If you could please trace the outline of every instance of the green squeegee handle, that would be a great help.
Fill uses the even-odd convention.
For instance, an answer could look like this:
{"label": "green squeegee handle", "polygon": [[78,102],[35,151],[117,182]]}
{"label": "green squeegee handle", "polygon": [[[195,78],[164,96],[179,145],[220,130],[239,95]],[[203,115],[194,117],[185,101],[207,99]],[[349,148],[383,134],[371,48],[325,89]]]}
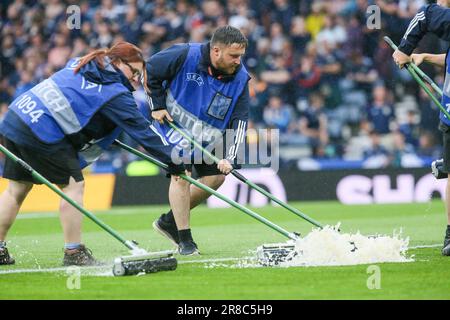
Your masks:
{"label": "green squeegee handle", "polygon": [[[438,94],[441,98],[443,95],[443,93],[441,89],[429,76],[420,69],[417,65],[412,62],[411,62],[407,65],[410,65],[417,73],[419,75],[429,84],[431,85],[431,86]],[[398,49],[397,45],[387,36],[385,36],[384,39],[391,47],[394,51]]]}
{"label": "green squeegee handle", "polygon": [[[183,179],[194,185],[200,189],[215,196],[225,202],[229,204],[240,211],[245,213],[288,238],[294,240],[298,239],[298,235],[294,233],[291,233],[251,210],[231,199],[225,196],[213,189],[203,184],[189,176],[184,174],[178,175]],[[156,165],[162,168],[167,170],[168,165],[152,157],[151,156],[131,147],[124,143],[118,140],[114,140],[114,144],[131,153]]]}
{"label": "green squeegee handle", "polygon": [[[271,200],[278,204],[284,208],[300,217],[309,222],[315,226],[322,229],[323,225],[313,219],[300,211],[294,207],[279,199],[264,189],[260,187],[246,178],[241,174],[234,169],[231,172],[235,177],[252,188],[256,190]],[[213,160],[217,164],[219,163],[220,159],[219,159],[201,145],[173,123],[166,121],[169,126],[179,133],[184,137],[192,144]]]}
{"label": "green squeegee handle", "polygon": [[66,201],[82,213],[107,232],[126,246],[130,250],[136,249],[136,242],[128,241],[121,236],[115,231],[94,215],[85,209],[76,202],[69,197],[63,192],[44,177],[36,171],[27,163],[18,157],[1,144],[0,145],[0,151],[4,153],[6,156],[19,165],[25,170],[34,178],[38,181],[44,184]]}

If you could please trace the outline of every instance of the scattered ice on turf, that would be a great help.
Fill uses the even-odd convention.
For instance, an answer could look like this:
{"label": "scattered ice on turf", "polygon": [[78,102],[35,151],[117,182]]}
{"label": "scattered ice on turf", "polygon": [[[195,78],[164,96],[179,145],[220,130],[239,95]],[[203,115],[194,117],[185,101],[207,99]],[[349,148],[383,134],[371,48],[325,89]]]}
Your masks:
{"label": "scattered ice on turf", "polygon": [[258,262],[255,256],[250,256],[248,257],[244,257],[240,259],[236,262],[223,263],[213,262],[207,263],[203,265],[203,268],[207,269],[220,268],[256,268],[262,267]]}
{"label": "scattered ice on turf", "polygon": [[[11,251],[14,252],[12,255],[13,258],[16,257],[16,266],[19,266],[24,264],[24,260],[31,258],[34,262],[35,267],[40,270],[42,268],[38,259],[34,254],[33,252],[28,251],[28,250],[21,247],[20,245],[16,244],[12,241],[8,241],[8,247],[12,249]],[[32,242],[34,243],[34,239]]]}
{"label": "scattered ice on turf", "polygon": [[338,232],[339,225],[335,226],[326,226],[322,229],[315,229],[304,237],[296,241],[295,246],[296,255],[291,260],[280,263],[280,266],[286,267],[295,266],[335,266],[365,264],[389,262],[409,262],[414,260],[406,255],[409,243],[409,237],[401,238],[401,231],[398,233],[394,232],[392,236],[383,235],[369,236],[362,235],[359,231],[355,234],[343,233]]}
{"label": "scattered ice on turf", "polygon": [[204,268],[208,269],[213,268],[229,268],[230,266],[230,264],[222,263],[213,263],[215,262],[211,263],[205,264]]}
{"label": "scattered ice on turf", "polygon": [[[335,226],[326,226],[322,229],[315,229],[304,237],[295,242],[295,251],[287,258],[292,260],[279,263],[279,267],[339,266],[391,262],[413,262],[413,256],[407,256],[407,252],[409,243],[409,237],[403,238],[401,230],[399,233],[393,232],[393,236],[383,235],[368,236],[362,235],[359,231],[355,234],[343,233],[338,232],[339,225]],[[220,263],[210,263],[205,265],[204,268],[215,268],[219,267],[240,268],[249,268],[264,267],[257,262],[256,252],[254,256],[243,258],[237,262],[228,264]],[[285,244],[292,244],[292,239]]]}

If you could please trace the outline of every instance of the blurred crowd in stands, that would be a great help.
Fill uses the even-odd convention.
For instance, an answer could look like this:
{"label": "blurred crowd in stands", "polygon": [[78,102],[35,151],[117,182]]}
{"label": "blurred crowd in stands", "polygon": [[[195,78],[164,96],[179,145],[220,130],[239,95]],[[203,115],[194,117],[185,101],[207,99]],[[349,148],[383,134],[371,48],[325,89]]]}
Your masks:
{"label": "blurred crowd in stands", "polygon": [[[244,62],[251,74],[250,89],[251,98],[249,128],[279,129],[280,134],[280,153],[283,165],[299,164],[299,159],[361,161],[365,167],[403,167],[424,165],[441,154],[441,139],[437,130],[438,110],[405,70],[398,70],[391,60],[392,50],[382,39],[387,34],[398,44],[410,21],[427,0],[166,0],[99,0],[95,1],[23,0],[7,0],[0,3],[0,119],[13,99],[62,67],[69,58],[86,54],[90,48],[108,47],[121,40],[129,41],[139,46],[147,57],[176,43],[207,41],[216,27],[229,24],[238,28],[250,39]],[[422,41],[418,51],[440,53],[444,52],[448,45],[430,35]],[[72,30],[67,27],[67,8],[71,5],[78,5],[81,13],[81,28]],[[130,159],[128,155],[112,153],[104,157],[118,170]],[[443,71],[424,65],[422,69],[442,85]],[[380,28],[371,29],[367,21],[378,9],[381,14]],[[375,11],[367,9],[372,5],[377,6]],[[143,100],[142,96],[137,92],[137,100]]]}

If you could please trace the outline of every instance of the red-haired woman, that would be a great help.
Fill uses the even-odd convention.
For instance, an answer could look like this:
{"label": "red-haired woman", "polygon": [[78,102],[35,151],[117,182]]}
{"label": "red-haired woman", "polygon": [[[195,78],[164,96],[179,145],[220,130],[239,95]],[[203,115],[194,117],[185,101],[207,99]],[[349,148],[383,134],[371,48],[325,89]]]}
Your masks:
{"label": "red-haired woman", "polygon": [[[81,159],[80,152],[93,143],[122,130],[143,146],[146,150],[172,166],[173,172],[180,172],[182,168],[173,166],[167,156],[167,149],[152,132],[148,121],[137,108],[132,93],[146,78],[145,62],[141,50],[130,43],[121,42],[108,49],[96,50],[86,56],[69,61],[64,68],[18,97],[11,103],[3,121],[0,125],[0,134],[3,135],[6,147],[53,183],[59,186],[66,194],[79,203],[83,203],[84,182],[81,170],[83,161],[93,155],[92,149],[84,154],[85,159]],[[9,255],[5,241],[6,235],[14,221],[22,203],[34,185],[38,183],[27,172],[10,160],[6,158],[3,177],[10,180],[7,189],[0,197],[0,265],[13,264],[15,260]],[[90,265],[98,263],[81,241],[82,214],[62,199],[60,207],[60,218],[64,235],[65,247],[63,265]]]}

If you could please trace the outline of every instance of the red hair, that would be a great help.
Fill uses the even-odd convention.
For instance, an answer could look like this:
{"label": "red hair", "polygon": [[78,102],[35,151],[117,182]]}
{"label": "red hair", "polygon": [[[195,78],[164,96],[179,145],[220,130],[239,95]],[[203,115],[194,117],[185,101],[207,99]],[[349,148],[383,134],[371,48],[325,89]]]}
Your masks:
{"label": "red hair", "polygon": [[126,42],[119,42],[110,48],[98,49],[80,58],[79,62],[77,66],[74,71],[74,73],[78,73],[81,68],[88,63],[93,60],[103,69],[105,68],[104,63],[104,57],[108,57],[111,59],[111,63],[115,63],[121,61],[129,63],[136,62],[141,62],[143,65],[143,77],[144,75],[143,83],[144,89],[149,93],[146,82],[147,82],[147,77],[144,56],[143,58],[142,50],[136,46],[130,43]]}

